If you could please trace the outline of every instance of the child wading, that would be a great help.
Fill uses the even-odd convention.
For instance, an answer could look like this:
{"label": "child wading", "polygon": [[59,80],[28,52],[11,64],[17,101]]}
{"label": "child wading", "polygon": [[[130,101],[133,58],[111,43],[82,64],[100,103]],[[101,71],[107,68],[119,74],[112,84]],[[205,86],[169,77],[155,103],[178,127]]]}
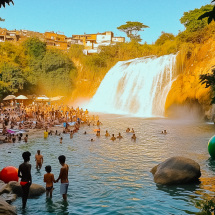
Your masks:
{"label": "child wading", "polygon": [[53,186],[53,182],[55,182],[54,176],[51,172],[51,166],[49,165],[45,167],[45,171],[48,173],[44,175],[44,182],[46,182],[46,194],[47,198],[49,195],[51,199],[52,198]]}

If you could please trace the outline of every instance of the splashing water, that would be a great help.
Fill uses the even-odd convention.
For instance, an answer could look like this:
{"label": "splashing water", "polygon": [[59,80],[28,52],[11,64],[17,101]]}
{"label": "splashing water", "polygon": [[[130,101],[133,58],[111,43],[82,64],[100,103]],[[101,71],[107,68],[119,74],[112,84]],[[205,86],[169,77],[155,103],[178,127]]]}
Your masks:
{"label": "splashing water", "polygon": [[174,68],[176,55],[167,55],[162,57],[140,58],[117,63],[106,75],[99,87],[96,93],[87,106],[90,111],[119,114],[131,114],[140,117],[164,116],[164,108],[167,96],[172,84],[174,78]]}

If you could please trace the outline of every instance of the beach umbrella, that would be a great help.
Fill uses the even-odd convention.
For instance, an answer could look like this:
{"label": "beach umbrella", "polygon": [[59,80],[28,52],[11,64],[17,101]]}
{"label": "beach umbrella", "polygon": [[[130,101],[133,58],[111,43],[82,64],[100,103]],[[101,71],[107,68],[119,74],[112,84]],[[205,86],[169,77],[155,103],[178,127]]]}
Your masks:
{"label": "beach umbrella", "polygon": [[23,100],[28,99],[26,96],[22,95],[19,96],[15,98],[18,100],[20,100],[18,99]]}
{"label": "beach umbrella", "polygon": [[15,99],[17,97],[13,95],[9,95],[2,100],[8,100]]}
{"label": "beach umbrella", "polygon": [[51,97],[50,100],[53,101],[57,101],[61,100],[64,96],[58,96],[56,97]]}
{"label": "beach umbrella", "polygon": [[37,97],[36,100],[37,101],[49,101],[51,99],[45,96],[39,96],[41,97]]}

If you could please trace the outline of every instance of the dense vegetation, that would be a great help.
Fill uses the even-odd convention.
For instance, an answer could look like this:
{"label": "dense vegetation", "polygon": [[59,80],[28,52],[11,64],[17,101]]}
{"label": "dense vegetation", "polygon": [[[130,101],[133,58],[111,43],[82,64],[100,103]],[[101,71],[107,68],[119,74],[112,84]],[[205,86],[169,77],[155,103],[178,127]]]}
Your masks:
{"label": "dense vegetation", "polygon": [[77,71],[73,63],[67,54],[55,49],[47,49],[46,44],[42,42],[37,38],[30,38],[18,46],[11,43],[7,42],[0,44],[0,96],[1,98],[7,94],[21,93],[30,94],[40,93],[45,94],[49,96],[66,95],[71,91],[74,86],[73,80],[77,73]]}

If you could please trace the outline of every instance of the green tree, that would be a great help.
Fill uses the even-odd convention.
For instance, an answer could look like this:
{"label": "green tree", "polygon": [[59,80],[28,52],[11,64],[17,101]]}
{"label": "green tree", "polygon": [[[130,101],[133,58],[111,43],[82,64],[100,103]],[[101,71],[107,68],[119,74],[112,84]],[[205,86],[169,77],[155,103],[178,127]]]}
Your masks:
{"label": "green tree", "polygon": [[149,26],[142,24],[144,23],[139,22],[135,22],[127,21],[126,24],[122,25],[116,28],[119,30],[125,33],[126,33],[127,37],[131,39],[129,40],[134,40],[138,42],[139,42],[143,39],[140,38],[139,31],[144,31],[144,28],[149,28]]}
{"label": "green tree", "polygon": [[4,62],[6,63],[1,63],[0,68],[0,81],[2,85],[1,86],[1,91],[5,92],[12,93],[18,92],[19,89],[23,89],[23,87],[25,80],[23,76],[22,71],[19,67],[12,64],[13,63],[8,63]]}
{"label": "green tree", "polygon": [[6,4],[10,5],[10,3],[14,4],[13,0],[1,0],[0,3],[0,9],[3,5],[4,8]]}
{"label": "green tree", "polygon": [[22,44],[25,49],[25,53],[30,57],[41,59],[43,58],[46,52],[46,43],[41,41],[38,37],[32,37],[27,39],[22,43],[24,44]]}
{"label": "green tree", "polygon": [[207,88],[211,87],[211,88],[213,95],[211,102],[211,104],[215,104],[215,67],[214,69],[213,67],[212,72],[211,74],[204,74],[200,75],[200,82],[201,84],[205,84],[206,85],[205,88]]}
{"label": "green tree", "polygon": [[156,40],[155,45],[160,45],[158,46],[162,45],[167,41],[172,41],[176,38],[175,37],[172,33],[166,33],[162,31],[161,34],[161,36]]}
{"label": "green tree", "polygon": [[[1,0],[0,3],[0,9],[3,5],[4,8],[7,2],[8,5],[10,5],[10,3],[14,4],[13,0]],[[5,21],[5,19],[2,19],[0,16],[0,21]]]}
{"label": "green tree", "polygon": [[207,12],[210,12],[213,8],[213,6],[209,4],[204,6],[203,6],[199,9],[195,9],[184,13],[180,20],[181,24],[183,24],[188,32],[194,32],[203,28],[207,25],[207,18],[203,18],[202,20],[198,20],[199,17],[203,14]]}

